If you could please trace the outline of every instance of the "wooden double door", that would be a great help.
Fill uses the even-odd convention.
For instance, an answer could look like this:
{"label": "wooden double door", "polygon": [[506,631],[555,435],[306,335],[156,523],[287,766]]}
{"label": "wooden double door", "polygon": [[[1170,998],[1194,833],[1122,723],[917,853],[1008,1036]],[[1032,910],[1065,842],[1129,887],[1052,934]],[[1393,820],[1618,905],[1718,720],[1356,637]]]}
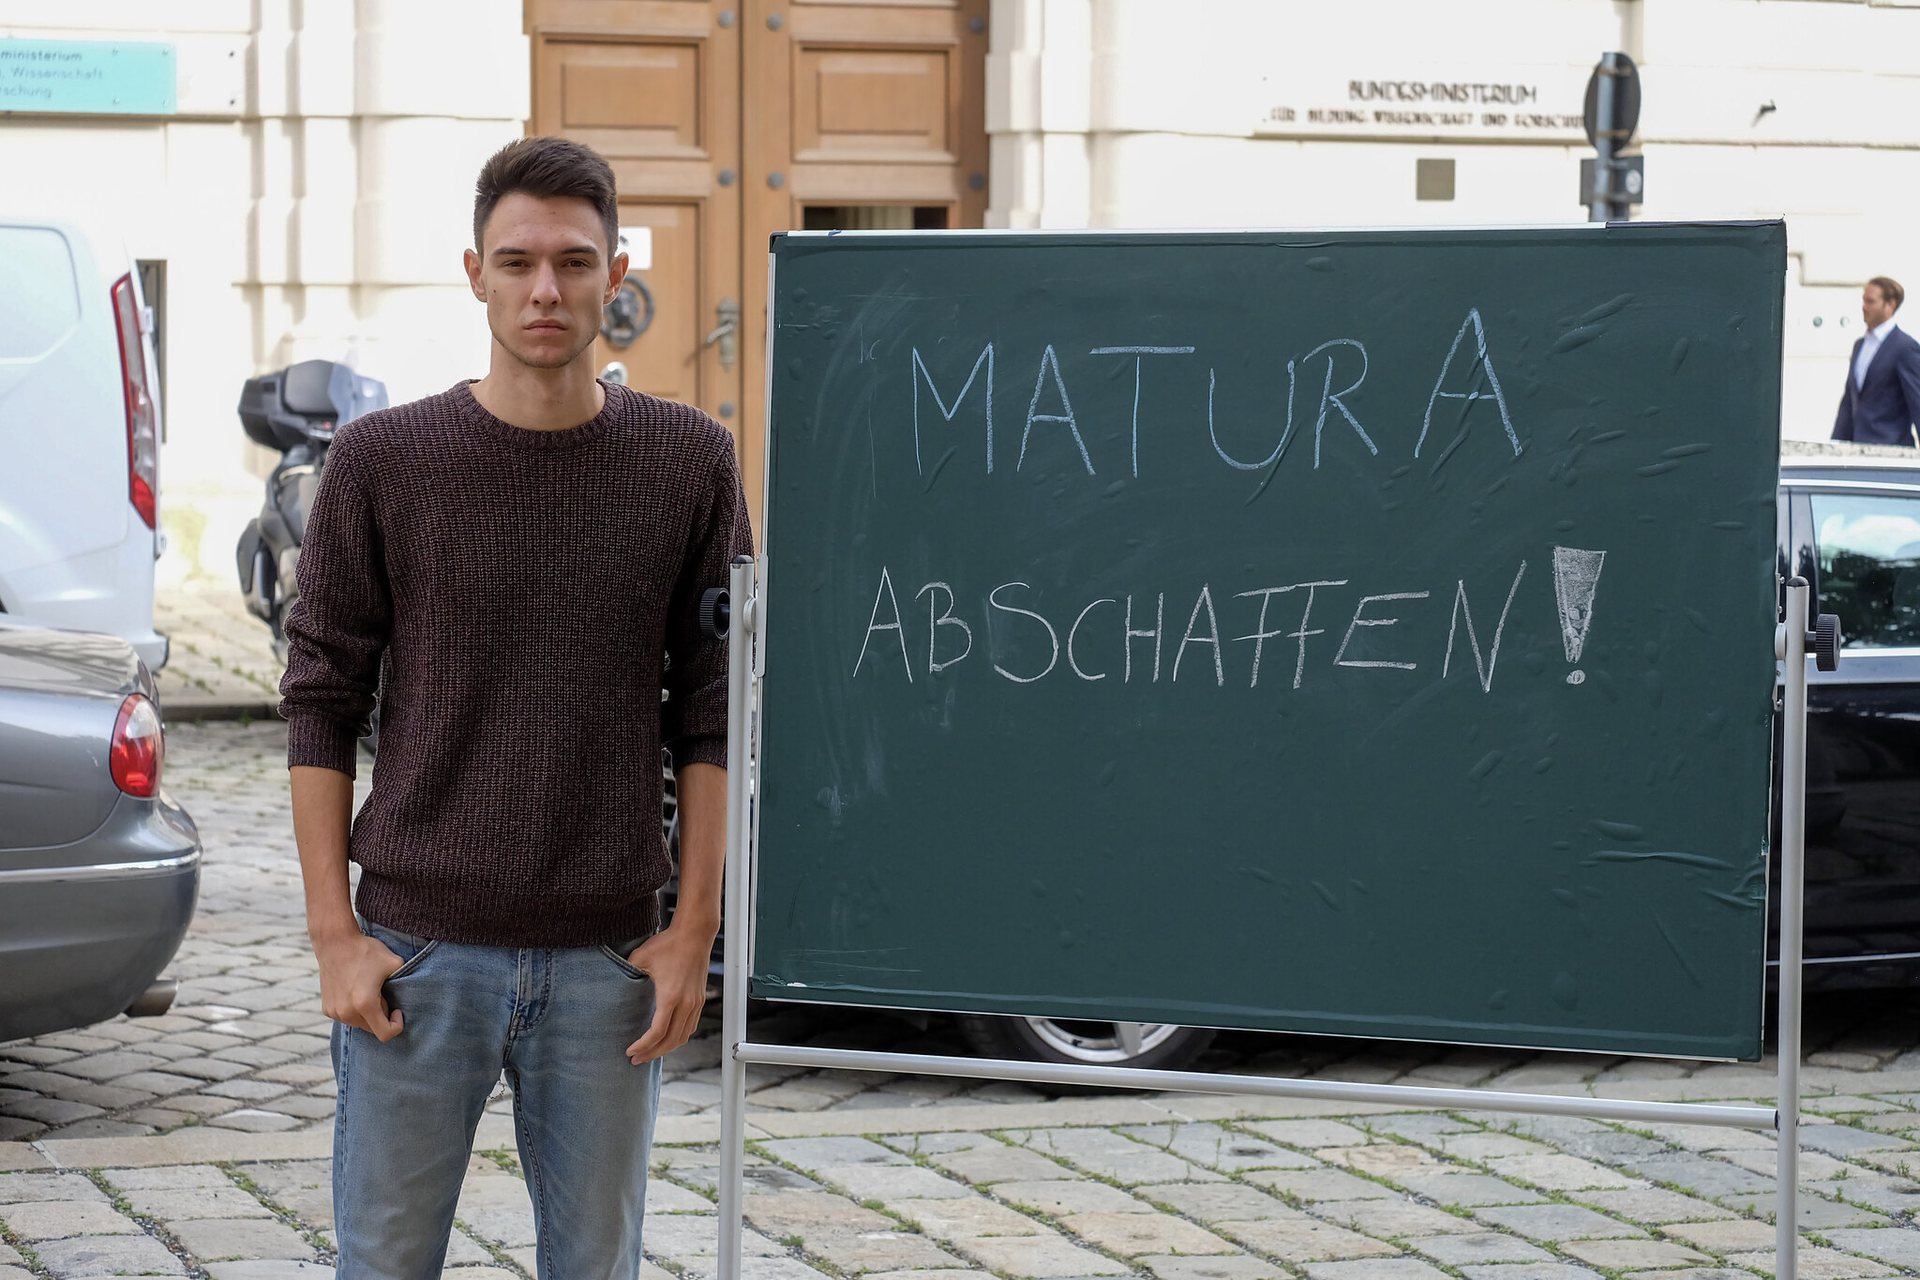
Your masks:
{"label": "wooden double door", "polygon": [[601,337],[597,360],[637,388],[699,406],[730,427],[740,445],[743,477],[758,528],[762,487],[768,236],[785,229],[979,227],[986,208],[985,60],[988,0],[524,0],[533,64],[530,133],[568,136],[596,148],[614,167],[636,263],[615,338]]}

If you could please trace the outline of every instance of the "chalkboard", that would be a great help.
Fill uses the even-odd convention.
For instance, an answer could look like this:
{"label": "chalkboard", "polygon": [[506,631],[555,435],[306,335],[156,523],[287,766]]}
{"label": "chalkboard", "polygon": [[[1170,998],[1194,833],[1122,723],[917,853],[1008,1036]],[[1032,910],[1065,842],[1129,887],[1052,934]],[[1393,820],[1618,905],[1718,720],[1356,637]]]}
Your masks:
{"label": "chalkboard", "polygon": [[1756,1058],[1762,1028],[1784,226],[1750,223],[1386,232],[795,234],[774,241],[764,687],[752,993],[762,998],[1718,1058]]}

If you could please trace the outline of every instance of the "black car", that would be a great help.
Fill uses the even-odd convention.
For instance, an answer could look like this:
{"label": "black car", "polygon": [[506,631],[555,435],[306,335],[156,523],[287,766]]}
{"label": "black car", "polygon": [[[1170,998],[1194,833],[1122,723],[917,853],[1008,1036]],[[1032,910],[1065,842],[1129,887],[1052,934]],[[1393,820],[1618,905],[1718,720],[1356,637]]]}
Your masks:
{"label": "black car", "polygon": [[1920,973],[1920,460],[1912,449],[1849,446],[1812,446],[1783,461],[1779,516],[1781,569],[1804,576],[1813,584],[1815,609],[1839,617],[1843,648],[1837,672],[1810,671],[1807,754],[1805,970],[1809,985],[1909,985]]}

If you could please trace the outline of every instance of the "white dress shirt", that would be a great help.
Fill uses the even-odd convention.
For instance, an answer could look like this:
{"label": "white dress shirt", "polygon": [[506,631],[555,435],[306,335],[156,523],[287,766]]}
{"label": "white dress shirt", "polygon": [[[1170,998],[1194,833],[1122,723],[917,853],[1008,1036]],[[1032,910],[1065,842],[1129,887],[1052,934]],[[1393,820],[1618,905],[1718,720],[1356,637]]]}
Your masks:
{"label": "white dress shirt", "polygon": [[1868,367],[1886,338],[1896,326],[1896,319],[1891,318],[1871,330],[1863,337],[1854,364],[1853,371],[1856,389],[1862,388]]}

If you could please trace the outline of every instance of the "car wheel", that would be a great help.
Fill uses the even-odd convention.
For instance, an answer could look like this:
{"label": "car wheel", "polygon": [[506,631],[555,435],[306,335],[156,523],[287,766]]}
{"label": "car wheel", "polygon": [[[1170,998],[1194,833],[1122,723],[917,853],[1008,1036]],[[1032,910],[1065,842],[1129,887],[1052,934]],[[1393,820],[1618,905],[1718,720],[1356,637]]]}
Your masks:
{"label": "car wheel", "polygon": [[[1184,1069],[1198,1059],[1215,1038],[1214,1030],[1167,1024],[1120,1023],[1101,1021],[961,1015],[960,1029],[971,1047],[983,1056],[1042,1062],[1168,1070]],[[1058,1091],[1081,1091],[1079,1086],[1043,1086]]]}

